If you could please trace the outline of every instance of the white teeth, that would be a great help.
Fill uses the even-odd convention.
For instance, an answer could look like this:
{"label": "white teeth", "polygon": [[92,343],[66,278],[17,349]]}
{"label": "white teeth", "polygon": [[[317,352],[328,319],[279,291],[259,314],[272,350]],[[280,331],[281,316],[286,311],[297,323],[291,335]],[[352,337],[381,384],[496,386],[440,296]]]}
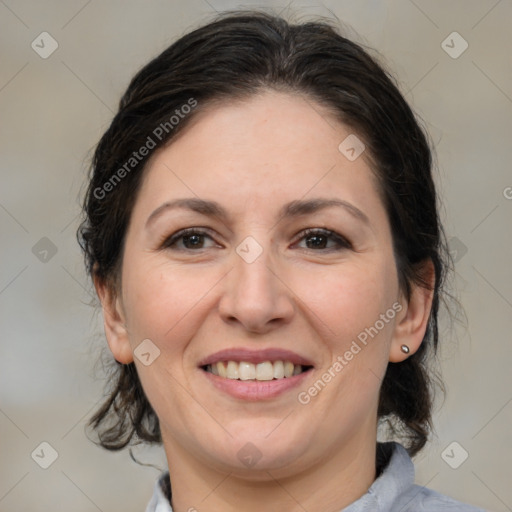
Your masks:
{"label": "white teeth", "polygon": [[238,372],[240,381],[241,380],[254,380],[256,377],[256,369],[254,363],[240,362]]}
{"label": "white teeth", "polygon": [[218,362],[217,364],[213,365],[213,366],[217,368],[218,375],[225,378],[226,376],[227,378],[227,373],[226,368],[223,362]]}
{"label": "white teeth", "polygon": [[288,378],[292,376],[293,375],[294,365],[289,361],[285,361],[284,366],[284,373],[286,378]]}
{"label": "white teeth", "polygon": [[229,361],[227,364],[227,368],[226,377],[230,379],[238,379],[239,377],[239,364],[233,361]]}
{"label": "white teeth", "polygon": [[206,370],[211,373],[220,377],[235,380],[248,380],[269,381],[275,379],[289,378],[293,376],[301,374],[305,369],[300,365],[295,365],[289,361],[278,360],[274,362],[266,361],[255,364],[247,362],[227,361],[221,361],[207,366]]}
{"label": "white teeth", "polygon": [[267,361],[267,362],[260,363],[256,365],[256,380],[265,381],[272,380],[274,377],[274,371],[273,366],[271,362]]}
{"label": "white teeth", "polygon": [[277,361],[273,363],[274,374],[274,378],[279,379],[284,378],[284,366],[283,361]]}

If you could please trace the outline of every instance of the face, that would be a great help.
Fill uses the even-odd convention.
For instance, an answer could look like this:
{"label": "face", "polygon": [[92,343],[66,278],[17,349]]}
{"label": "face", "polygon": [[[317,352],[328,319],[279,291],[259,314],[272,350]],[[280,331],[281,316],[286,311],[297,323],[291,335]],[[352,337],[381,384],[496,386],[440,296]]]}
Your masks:
{"label": "face", "polygon": [[117,298],[118,324],[107,328],[109,344],[118,361],[134,361],[147,396],[159,418],[169,463],[185,455],[213,468],[249,475],[252,458],[261,470],[275,470],[284,475],[303,470],[361,443],[375,443],[379,388],[389,360],[399,361],[408,307],[400,296],[389,222],[364,153],[352,162],[337,147],[352,132],[328,116],[321,107],[298,96],[267,92],[243,102],[204,110],[170,145],[156,153],[149,164],[131,216],[122,262],[121,286]]}

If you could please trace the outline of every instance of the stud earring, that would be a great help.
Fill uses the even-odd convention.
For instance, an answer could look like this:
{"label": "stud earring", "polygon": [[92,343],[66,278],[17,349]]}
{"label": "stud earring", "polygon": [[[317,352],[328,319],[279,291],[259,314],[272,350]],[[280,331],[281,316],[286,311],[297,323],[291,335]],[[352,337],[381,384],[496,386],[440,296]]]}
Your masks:
{"label": "stud earring", "polygon": [[402,346],[401,344],[401,351],[406,354],[409,354],[410,350],[410,349],[407,345],[403,344]]}

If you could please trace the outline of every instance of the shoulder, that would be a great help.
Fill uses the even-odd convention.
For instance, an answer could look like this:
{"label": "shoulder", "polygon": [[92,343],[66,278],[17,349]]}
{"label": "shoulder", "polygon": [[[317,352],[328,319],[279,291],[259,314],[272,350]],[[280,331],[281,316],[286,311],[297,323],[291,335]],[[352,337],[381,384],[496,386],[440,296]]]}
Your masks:
{"label": "shoulder", "polygon": [[443,511],[450,512],[486,512],[484,509],[476,507],[470,505],[456,500],[431,489],[417,485],[413,485],[397,499],[396,504],[397,509],[403,512],[439,512]]}
{"label": "shoulder", "polygon": [[362,512],[368,510],[372,510],[376,512],[390,512],[394,511],[409,512],[485,512],[485,510],[458,501],[428,488],[414,484],[415,475],[413,462],[405,448],[397,442],[378,443],[378,461],[383,469],[381,474],[374,482],[366,494],[350,506],[343,512]]}

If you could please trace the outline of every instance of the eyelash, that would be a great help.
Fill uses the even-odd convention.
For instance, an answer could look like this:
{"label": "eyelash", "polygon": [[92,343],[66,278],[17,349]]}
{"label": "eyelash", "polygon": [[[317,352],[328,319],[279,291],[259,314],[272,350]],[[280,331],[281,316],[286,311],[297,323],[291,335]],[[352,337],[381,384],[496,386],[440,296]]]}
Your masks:
{"label": "eyelash", "polygon": [[[323,228],[309,228],[302,231],[296,243],[308,237],[317,236],[322,236],[327,238],[336,242],[339,248],[321,248],[320,251],[327,252],[337,251],[347,249],[352,249],[352,244],[347,239],[333,231]],[[166,249],[197,252],[205,248],[199,248],[198,250],[185,248],[186,249],[177,249],[173,248],[177,241],[186,236],[198,235],[201,236],[206,236],[213,239],[208,231],[200,228],[186,228],[175,233],[164,240],[161,247],[162,249]],[[318,252],[318,249],[305,248],[308,250]]]}

